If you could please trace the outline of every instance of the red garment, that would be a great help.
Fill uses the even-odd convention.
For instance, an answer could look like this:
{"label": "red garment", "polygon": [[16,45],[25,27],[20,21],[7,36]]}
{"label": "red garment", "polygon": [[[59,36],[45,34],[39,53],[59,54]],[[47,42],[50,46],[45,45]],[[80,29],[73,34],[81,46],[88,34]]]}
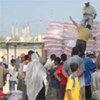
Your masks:
{"label": "red garment", "polygon": [[58,76],[59,74],[61,78],[60,84],[64,84],[63,85],[67,83],[67,78],[63,75],[62,70],[63,70],[63,66],[61,66],[63,65],[59,66],[55,72]]}
{"label": "red garment", "polygon": [[3,99],[2,97],[6,95],[0,90],[0,100],[4,100]]}

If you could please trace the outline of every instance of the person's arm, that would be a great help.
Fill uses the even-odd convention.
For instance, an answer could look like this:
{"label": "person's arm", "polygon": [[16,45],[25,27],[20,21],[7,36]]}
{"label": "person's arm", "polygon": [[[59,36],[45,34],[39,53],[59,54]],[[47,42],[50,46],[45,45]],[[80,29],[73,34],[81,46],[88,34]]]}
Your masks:
{"label": "person's arm", "polygon": [[80,69],[78,69],[77,75],[78,77],[82,76],[84,72]]}
{"label": "person's arm", "polygon": [[65,72],[64,67],[62,70],[62,73],[67,79],[69,75]]}
{"label": "person's arm", "polygon": [[67,91],[68,99],[69,100],[73,100],[71,90],[65,90]]}
{"label": "person's arm", "polygon": [[59,81],[61,81],[61,79],[55,72],[54,74],[55,78]]}
{"label": "person's arm", "polygon": [[8,73],[7,69],[3,68],[3,74],[5,75],[9,74]]}
{"label": "person's arm", "polygon": [[73,20],[71,16],[69,16],[70,19],[75,26],[77,26],[77,23]]}
{"label": "person's arm", "polygon": [[81,77],[84,73],[85,69],[84,60],[82,59],[80,59],[80,62],[79,67],[77,72],[79,73],[77,73],[78,77]]}

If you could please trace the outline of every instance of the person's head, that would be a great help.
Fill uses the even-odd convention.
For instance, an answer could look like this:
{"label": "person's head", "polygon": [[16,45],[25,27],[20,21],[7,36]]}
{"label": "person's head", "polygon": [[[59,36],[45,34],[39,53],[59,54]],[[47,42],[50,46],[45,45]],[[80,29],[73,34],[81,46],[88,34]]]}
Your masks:
{"label": "person's head", "polygon": [[86,53],[82,52],[80,54],[79,52],[79,56],[82,58],[85,58],[85,54]]}
{"label": "person's head", "polygon": [[34,52],[35,51],[30,50],[29,52],[28,50],[28,54],[30,61],[31,59],[31,57]]}
{"label": "person's head", "polygon": [[21,53],[19,57],[21,58],[21,62],[23,62],[24,61],[25,53]]}
{"label": "person's head", "polygon": [[91,58],[95,58],[95,54],[96,55],[94,51],[89,50],[87,51],[86,52],[86,56]]}
{"label": "person's head", "polygon": [[86,27],[87,28],[90,30],[91,30],[91,25],[89,24],[87,24]]}
{"label": "person's head", "polygon": [[24,63],[27,64],[29,63],[29,55],[25,55],[24,59]]}
{"label": "person's head", "polygon": [[40,63],[40,58],[37,53],[34,52],[31,57],[31,60],[34,61],[39,61]]}
{"label": "person's head", "polygon": [[64,52],[61,56],[61,58],[62,62],[63,62],[67,60],[67,56]]}
{"label": "person's head", "polygon": [[90,57],[91,55],[91,51],[89,50],[87,51],[86,52],[86,57]]}
{"label": "person's head", "polygon": [[79,51],[78,47],[73,47],[72,50],[72,55],[71,53],[72,57],[74,55],[79,55]]}
{"label": "person's head", "polygon": [[94,51],[92,51],[91,57],[94,58],[96,58],[96,52]]}
{"label": "person's head", "polygon": [[72,72],[76,72],[78,68],[78,64],[76,63],[71,63],[70,66]]}
{"label": "person's head", "polygon": [[56,65],[60,65],[61,59],[58,57],[57,56],[54,60],[54,64]]}
{"label": "person's head", "polygon": [[50,57],[51,60],[55,60],[56,56],[55,54],[52,54]]}
{"label": "person's head", "polygon": [[16,60],[15,59],[11,59],[10,63],[11,63],[12,66],[15,66],[16,62]]}
{"label": "person's head", "polygon": [[28,55],[32,55],[34,52],[35,51],[29,50],[28,53]]}
{"label": "person's head", "polygon": [[0,58],[5,59],[5,57],[3,56]]}
{"label": "person's head", "polygon": [[87,8],[90,4],[89,0],[85,0],[84,3]]}

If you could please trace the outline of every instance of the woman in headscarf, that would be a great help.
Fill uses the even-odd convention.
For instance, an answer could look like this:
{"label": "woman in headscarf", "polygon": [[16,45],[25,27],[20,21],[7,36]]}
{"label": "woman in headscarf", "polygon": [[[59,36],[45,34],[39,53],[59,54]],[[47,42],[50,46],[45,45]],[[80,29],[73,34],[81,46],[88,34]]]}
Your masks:
{"label": "woman in headscarf", "polygon": [[35,53],[33,53],[32,56],[32,60],[28,65],[26,73],[25,82],[26,82],[27,90],[28,99],[31,100],[45,100],[45,89],[46,75],[46,71],[42,64],[40,63],[39,56]]}

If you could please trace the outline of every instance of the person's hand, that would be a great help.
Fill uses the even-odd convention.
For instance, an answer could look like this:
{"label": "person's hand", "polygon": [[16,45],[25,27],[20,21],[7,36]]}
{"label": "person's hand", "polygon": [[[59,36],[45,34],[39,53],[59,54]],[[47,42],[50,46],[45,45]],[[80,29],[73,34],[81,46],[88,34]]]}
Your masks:
{"label": "person's hand", "polygon": [[72,20],[72,18],[73,17],[69,16],[70,20]]}

